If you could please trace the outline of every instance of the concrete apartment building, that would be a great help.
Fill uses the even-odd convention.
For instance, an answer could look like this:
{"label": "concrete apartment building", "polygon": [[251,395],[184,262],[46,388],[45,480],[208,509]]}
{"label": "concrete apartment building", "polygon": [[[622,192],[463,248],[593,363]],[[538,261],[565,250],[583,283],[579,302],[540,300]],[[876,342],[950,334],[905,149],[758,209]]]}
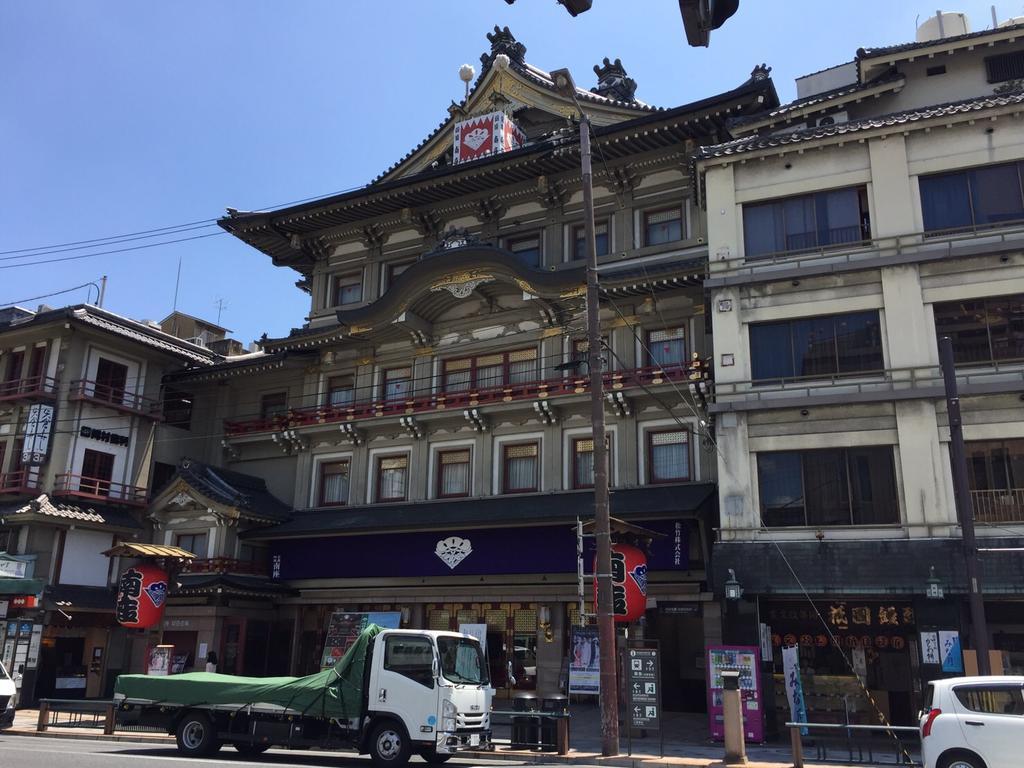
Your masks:
{"label": "concrete apartment building", "polygon": [[[952,337],[965,424],[971,490],[982,548],[1024,544],[1024,229],[1021,162],[1024,157],[1024,27],[1011,24],[971,35],[957,13],[923,24],[916,43],[858,50],[852,61],[797,79],[798,100],[731,126],[737,139],[699,150],[695,160],[708,222],[709,278],[705,283],[713,333],[720,528],[712,553],[718,589],[733,575],[744,591],[743,600],[726,604],[725,640],[773,645],[777,707],[784,711],[779,646],[798,645],[812,720],[842,719],[848,707],[855,722],[878,722],[849,665],[861,672],[880,707],[896,723],[910,723],[920,704],[922,681],[954,671],[940,665],[931,643],[957,632],[965,649],[973,648],[959,527],[952,489],[948,420],[939,365],[938,336]],[[1024,672],[1024,567],[1020,553],[981,553],[990,641],[1008,672]],[[925,597],[932,576],[947,599]]]}
{"label": "concrete apartment building", "polygon": [[42,697],[68,698],[109,696],[115,675],[144,658],[145,641],[122,627],[115,622],[113,589],[122,563],[103,554],[119,542],[149,542],[150,530],[144,514],[163,446],[157,434],[164,419],[173,418],[176,404],[162,399],[161,380],[169,371],[210,365],[217,356],[208,350],[165,333],[154,323],[138,322],[89,304],[34,312],[14,307],[5,309],[0,320],[0,648],[4,665],[16,676],[22,706]]}
{"label": "concrete apartment building", "polygon": [[[371,184],[355,192],[268,213],[231,212],[220,225],[298,276],[311,297],[308,321],[284,338],[262,339],[262,352],[169,377],[166,384],[193,402],[193,423],[216,426],[179,434],[178,453],[192,457],[189,468],[150,504],[150,516],[163,520],[157,541],[194,547],[200,533],[210,555],[250,562],[223,566],[218,605],[182,594],[172,596],[166,617],[186,643],[208,643],[234,671],[266,671],[265,639],[291,641],[288,671],[304,674],[318,667],[328,617],[333,609],[400,611],[405,626],[450,629],[466,623],[485,624],[494,682],[504,690],[512,669],[518,687],[558,690],[571,624],[578,616],[576,521],[592,516],[592,444],[585,353],[582,195],[574,100],[556,91],[549,73],[525,62],[525,45],[496,27],[471,92],[431,135]],[[620,62],[603,61],[592,90],[578,89],[575,97],[594,123],[595,191],[606,354],[613,516],[652,531],[646,633],[679,650],[665,658],[673,709],[704,708],[703,647],[719,638],[719,608],[708,580],[708,549],[715,523],[715,461],[705,425],[707,339],[702,285],[707,255],[704,217],[696,205],[687,157],[700,145],[727,139],[726,120],[763,112],[779,104],[763,68],[734,90],[669,110],[643,104]],[[502,150],[460,163],[455,140],[485,125],[504,125],[514,140]],[[267,526],[242,486],[250,484],[285,506],[287,519]],[[194,474],[213,472],[222,480],[220,501],[198,487]],[[463,154],[474,148],[476,134],[460,144]]]}

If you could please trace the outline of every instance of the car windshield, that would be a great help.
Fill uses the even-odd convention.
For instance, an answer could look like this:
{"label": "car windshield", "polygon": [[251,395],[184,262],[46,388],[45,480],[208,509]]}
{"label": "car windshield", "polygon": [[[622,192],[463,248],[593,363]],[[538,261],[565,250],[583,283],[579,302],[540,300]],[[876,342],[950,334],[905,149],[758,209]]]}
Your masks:
{"label": "car windshield", "polygon": [[9,679],[9,675],[8,675],[6,670],[1,661],[0,663],[0,680],[4,680]]}
{"label": "car windshield", "polygon": [[442,674],[446,680],[459,684],[484,685],[490,683],[487,669],[479,643],[475,639],[459,637],[448,637],[442,636],[437,638],[437,643],[441,661],[441,668]]}

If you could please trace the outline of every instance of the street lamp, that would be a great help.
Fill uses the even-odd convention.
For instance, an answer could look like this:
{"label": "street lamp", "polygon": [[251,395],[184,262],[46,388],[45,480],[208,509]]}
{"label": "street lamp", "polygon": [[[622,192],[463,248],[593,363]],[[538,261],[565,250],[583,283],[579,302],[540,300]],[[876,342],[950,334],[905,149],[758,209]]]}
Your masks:
{"label": "street lamp", "polygon": [[941,582],[936,576],[934,566],[930,566],[930,575],[927,581],[926,596],[930,599],[940,600],[944,598],[944,591]]}
{"label": "street lamp", "polygon": [[590,121],[577,99],[575,85],[568,68],[552,71],[550,76],[557,91],[573,101],[580,117],[579,129],[587,269],[586,274],[587,354],[591,401],[591,416],[593,440],[595,539],[597,553],[596,574],[598,596],[597,609],[600,655],[600,692],[603,756],[619,755],[618,694],[616,666],[611,561],[611,543],[607,455],[601,351],[601,344],[590,139]]}
{"label": "street lamp", "polygon": [[741,585],[738,581],[734,570],[730,568],[728,571],[729,576],[724,586],[726,599],[730,601],[739,601],[742,597],[743,593],[743,589]]}

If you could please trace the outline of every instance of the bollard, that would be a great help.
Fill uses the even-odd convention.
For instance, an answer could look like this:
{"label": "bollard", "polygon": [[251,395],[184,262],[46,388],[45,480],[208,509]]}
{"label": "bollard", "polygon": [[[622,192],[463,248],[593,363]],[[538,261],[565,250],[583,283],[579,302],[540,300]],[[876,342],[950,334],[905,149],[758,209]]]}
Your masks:
{"label": "bollard", "polygon": [[727,670],[722,672],[723,684],[723,705],[725,760],[726,765],[745,765],[747,761],[745,750],[745,738],[742,707],[742,700],[739,685],[739,672],[734,670]]}

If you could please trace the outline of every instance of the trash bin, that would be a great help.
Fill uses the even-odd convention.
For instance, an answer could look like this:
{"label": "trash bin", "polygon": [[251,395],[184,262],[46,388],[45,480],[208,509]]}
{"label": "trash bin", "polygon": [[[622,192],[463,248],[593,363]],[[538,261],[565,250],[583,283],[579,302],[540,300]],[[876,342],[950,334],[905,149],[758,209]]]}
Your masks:
{"label": "trash bin", "polygon": [[543,745],[542,750],[547,751],[557,751],[561,754],[567,753],[568,749],[567,743],[568,739],[567,719],[562,728],[563,738],[559,739],[559,724],[568,713],[568,697],[561,694],[555,694],[543,698],[541,702],[541,711],[559,717],[550,716],[540,717],[540,740]]}
{"label": "trash bin", "polygon": [[[511,733],[510,746],[514,749],[532,749],[538,747],[539,739],[538,718],[534,716],[511,716]],[[537,695],[530,693],[519,693],[514,696],[512,710],[518,712],[537,712],[539,703]]]}

